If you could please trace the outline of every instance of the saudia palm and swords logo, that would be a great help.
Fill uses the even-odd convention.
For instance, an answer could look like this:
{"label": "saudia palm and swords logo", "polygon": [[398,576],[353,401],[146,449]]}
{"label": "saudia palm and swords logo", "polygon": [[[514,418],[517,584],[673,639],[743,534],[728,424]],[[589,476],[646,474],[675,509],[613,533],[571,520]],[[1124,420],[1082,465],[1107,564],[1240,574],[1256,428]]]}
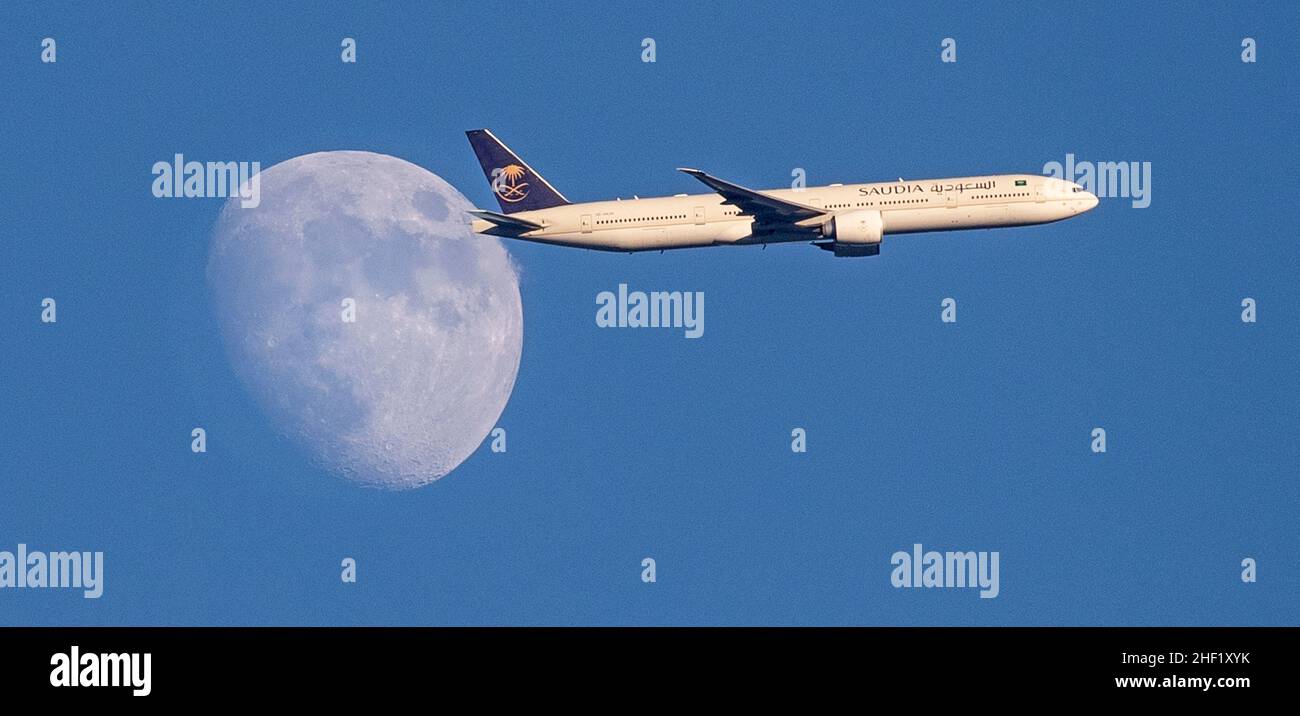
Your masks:
{"label": "saudia palm and swords logo", "polygon": [[503,168],[494,171],[494,189],[503,201],[514,203],[522,200],[528,195],[529,183],[522,181],[526,170],[518,164],[510,164]]}

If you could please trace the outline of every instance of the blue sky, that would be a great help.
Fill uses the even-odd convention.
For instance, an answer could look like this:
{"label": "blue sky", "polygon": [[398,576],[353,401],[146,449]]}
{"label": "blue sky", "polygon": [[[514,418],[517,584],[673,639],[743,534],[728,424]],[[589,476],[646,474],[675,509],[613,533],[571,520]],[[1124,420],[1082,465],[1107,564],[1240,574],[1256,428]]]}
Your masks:
{"label": "blue sky", "polygon": [[[1297,111],[1293,59],[1300,8],[1281,2],[1164,10],[1112,3],[970,5],[570,4],[549,11],[502,3],[352,9],[346,5],[224,6],[184,12],[159,3],[93,11],[69,3],[0,10],[3,115],[0,220],[0,387],[0,546],[105,551],[105,596],[89,601],[72,591],[2,590],[0,624],[1293,624],[1300,603],[1297,372]],[[159,201],[149,194],[151,164],[180,152],[197,159],[280,161],[317,150],[358,149],[397,155],[437,173],[482,207],[492,200],[462,130],[491,128],[573,201],[699,191],[675,166],[693,166],[755,188],[788,186],[793,167],[805,168],[809,184],[1038,171],[1069,153],[1087,160],[1152,162],[1152,206],[1138,211],[1119,198],[1074,221],[1020,229],[887,237],[880,257],[844,260],[803,245],[623,255],[509,244],[521,272],[525,336],[518,383],[499,423],[509,431],[506,454],[481,449],[448,477],[417,492],[387,493],[357,488],[321,471],[270,426],[227,364],[203,275],[220,200]],[[1001,595],[983,601],[971,590],[892,589],[889,556],[918,542],[935,549],[999,550]],[[594,296],[617,287],[705,292],[706,336],[688,341],[677,331],[598,329]],[[189,430],[208,429],[209,453],[191,454]],[[339,582],[339,559],[358,559],[357,584]],[[44,296],[58,299],[58,324],[38,321]],[[39,62],[41,37],[57,39],[58,63]],[[342,37],[357,38],[358,63],[339,62]],[[790,452],[790,429],[808,430],[808,453]],[[942,298],[958,300],[958,323],[939,322]],[[958,63],[939,62],[941,38],[957,40]],[[1257,39],[1259,62],[1240,62],[1242,37]],[[1107,429],[1108,453],[1090,452],[1090,430]],[[1258,323],[1240,322],[1240,301],[1257,299]],[[640,561],[657,559],[658,583],[642,584]],[[1259,582],[1242,583],[1240,561],[1258,560]],[[640,62],[642,37],[656,39],[657,63]]]}

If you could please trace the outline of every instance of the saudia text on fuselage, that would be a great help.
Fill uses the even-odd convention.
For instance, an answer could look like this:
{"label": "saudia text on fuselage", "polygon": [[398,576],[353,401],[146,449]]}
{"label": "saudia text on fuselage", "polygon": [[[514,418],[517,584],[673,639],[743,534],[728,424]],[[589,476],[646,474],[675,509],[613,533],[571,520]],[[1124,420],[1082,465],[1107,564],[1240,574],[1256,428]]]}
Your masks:
{"label": "saudia text on fuselage", "polygon": [[[927,190],[923,183],[898,183],[861,186],[858,190],[861,196],[903,195],[905,194],[922,193]],[[940,194],[949,192],[986,191],[995,189],[998,184],[996,180],[989,179],[976,182],[935,183],[930,185],[928,190],[933,193]]]}

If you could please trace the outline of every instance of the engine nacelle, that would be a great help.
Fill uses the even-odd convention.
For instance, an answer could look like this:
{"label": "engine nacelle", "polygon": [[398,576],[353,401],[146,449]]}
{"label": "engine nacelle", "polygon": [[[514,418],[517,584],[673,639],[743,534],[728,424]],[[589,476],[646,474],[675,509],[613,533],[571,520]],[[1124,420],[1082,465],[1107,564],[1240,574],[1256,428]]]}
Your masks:
{"label": "engine nacelle", "polygon": [[834,240],[835,244],[845,244],[857,247],[865,245],[875,245],[878,253],[878,245],[882,242],[884,226],[881,212],[877,210],[854,210],[837,213],[822,226],[823,235]]}

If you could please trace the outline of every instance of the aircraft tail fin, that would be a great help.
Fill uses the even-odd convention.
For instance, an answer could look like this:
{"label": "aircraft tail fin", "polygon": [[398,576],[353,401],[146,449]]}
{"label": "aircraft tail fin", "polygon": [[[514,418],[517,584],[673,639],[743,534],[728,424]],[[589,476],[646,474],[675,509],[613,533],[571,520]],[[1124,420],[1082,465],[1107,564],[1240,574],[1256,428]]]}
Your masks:
{"label": "aircraft tail fin", "polygon": [[469,141],[488,180],[504,214],[548,208],[571,203],[534,170],[508,148],[486,128],[466,131]]}

